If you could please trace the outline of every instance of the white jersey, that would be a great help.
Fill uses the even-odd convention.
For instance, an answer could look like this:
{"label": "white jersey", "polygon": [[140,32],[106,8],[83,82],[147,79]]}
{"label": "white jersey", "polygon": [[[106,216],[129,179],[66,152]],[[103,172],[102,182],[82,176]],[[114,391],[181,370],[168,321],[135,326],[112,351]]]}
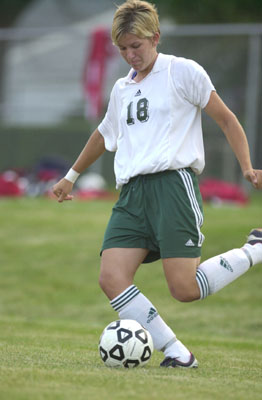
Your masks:
{"label": "white jersey", "polygon": [[106,150],[116,151],[114,165],[117,188],[128,182],[130,178],[138,175],[190,167],[198,174],[202,172],[205,162],[201,118],[201,109],[207,105],[211,92],[215,90],[208,75],[202,67],[194,61],[174,56],[166,55],[160,53],[150,73],[141,81],[137,83],[132,78],[135,72],[132,68],[127,76],[118,80],[112,90],[107,112],[102,122],[98,127],[99,132],[104,136]]}

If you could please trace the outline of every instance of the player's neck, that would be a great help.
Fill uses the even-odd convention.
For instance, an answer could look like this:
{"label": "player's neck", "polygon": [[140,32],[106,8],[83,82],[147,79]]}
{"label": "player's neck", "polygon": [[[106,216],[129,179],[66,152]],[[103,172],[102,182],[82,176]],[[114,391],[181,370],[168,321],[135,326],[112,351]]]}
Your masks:
{"label": "player's neck", "polygon": [[148,67],[141,71],[137,71],[137,73],[133,80],[138,83],[139,82],[143,80],[152,70],[156,61],[157,57],[158,57],[158,53],[157,52],[153,60],[149,65]]}

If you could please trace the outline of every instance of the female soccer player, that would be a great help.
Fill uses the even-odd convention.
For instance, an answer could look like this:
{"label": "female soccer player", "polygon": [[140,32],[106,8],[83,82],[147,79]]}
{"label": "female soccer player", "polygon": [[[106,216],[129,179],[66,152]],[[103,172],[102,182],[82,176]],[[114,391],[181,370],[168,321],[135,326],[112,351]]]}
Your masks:
{"label": "female soccer player", "polygon": [[203,222],[202,206],[197,177],[204,169],[204,155],[201,119],[202,108],[220,126],[238,160],[245,178],[257,189],[262,188],[262,171],[252,169],[246,136],[236,117],[221,100],[205,70],[194,61],[170,55],[158,54],[157,47],[160,37],[160,27],[156,8],[146,1],[128,0],[116,10],[112,28],[112,41],[119,49],[121,55],[131,67],[127,76],[118,80],[113,87],[106,115],[98,127],[93,133],[76,161],[66,176],[54,186],[53,191],[59,202],[72,199],[71,193],[74,183],[80,174],[107,150],[116,152],[114,164],[117,188],[121,188],[120,197],[114,208],[106,230],[102,247],[100,285],[121,319],[136,319],[151,333],[155,348],[165,354],[161,367],[197,367],[199,363],[162,319],[154,306],[133,283],[134,276],[141,263],[150,262],[161,258],[165,275],[172,296],[179,301],[186,302],[201,299],[218,291],[247,271],[252,265],[262,262],[262,229],[253,229],[244,246],[216,256],[201,263],[200,258],[204,237],[200,230]]}

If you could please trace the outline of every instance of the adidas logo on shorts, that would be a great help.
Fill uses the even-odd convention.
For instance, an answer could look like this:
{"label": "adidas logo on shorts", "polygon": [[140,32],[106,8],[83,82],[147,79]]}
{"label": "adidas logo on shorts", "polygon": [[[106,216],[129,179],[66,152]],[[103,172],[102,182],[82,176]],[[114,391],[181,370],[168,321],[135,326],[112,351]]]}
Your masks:
{"label": "adidas logo on shorts", "polygon": [[194,247],[195,246],[194,242],[190,239],[185,243],[185,246],[190,247]]}

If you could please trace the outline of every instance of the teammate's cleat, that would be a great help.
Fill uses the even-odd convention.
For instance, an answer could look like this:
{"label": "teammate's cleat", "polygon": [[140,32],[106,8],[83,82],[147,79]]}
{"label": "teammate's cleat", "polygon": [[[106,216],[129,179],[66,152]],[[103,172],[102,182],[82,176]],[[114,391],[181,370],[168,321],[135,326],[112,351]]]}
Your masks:
{"label": "teammate's cleat", "polygon": [[261,243],[262,245],[262,229],[260,228],[255,228],[250,231],[247,242],[248,243],[252,245],[259,243]]}
{"label": "teammate's cleat", "polygon": [[192,353],[191,353],[189,361],[186,363],[184,363],[180,361],[176,358],[166,357],[162,362],[160,365],[160,367],[171,368],[177,368],[175,367],[184,368],[197,368],[198,366],[198,361],[197,361]]}

